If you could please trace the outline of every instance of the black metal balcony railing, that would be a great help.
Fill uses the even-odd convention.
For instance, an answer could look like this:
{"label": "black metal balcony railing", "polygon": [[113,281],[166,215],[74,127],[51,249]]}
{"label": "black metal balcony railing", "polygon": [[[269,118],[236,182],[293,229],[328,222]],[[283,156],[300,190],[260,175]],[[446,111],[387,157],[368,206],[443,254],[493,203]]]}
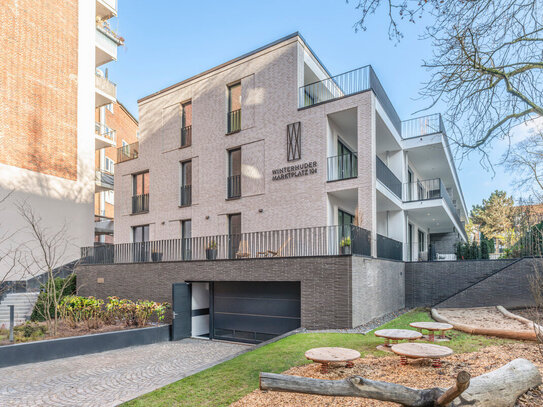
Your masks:
{"label": "black metal balcony railing", "polygon": [[376,175],[378,180],[379,180],[392,192],[401,200],[402,198],[402,183],[378,156],[376,156]]}
{"label": "black metal balcony railing", "polygon": [[98,264],[133,263],[167,261],[186,261],[277,257],[293,257],[332,256],[344,254],[370,255],[370,233],[366,230],[352,225],[347,226],[329,226],[244,233],[233,235],[220,235],[155,241],[136,243],[128,243],[94,247],[85,247],[81,249],[81,260],[83,264]]}
{"label": "black metal balcony railing", "polygon": [[299,107],[303,108],[334,100],[343,97],[352,95],[372,89],[377,98],[398,132],[401,132],[401,121],[372,67],[369,65],[300,87],[299,92]]}
{"label": "black metal balcony railing", "polygon": [[190,125],[191,126],[186,126],[181,129],[181,134],[180,147],[186,147],[191,145],[192,143],[192,126]]}
{"label": "black metal balcony railing", "polygon": [[135,142],[135,143],[130,144],[117,148],[117,163],[118,163],[138,158],[139,154],[139,142]]}
{"label": "black metal balcony railing", "polygon": [[241,175],[235,175],[227,177],[227,197],[230,198],[237,198],[241,197]]}
{"label": "black metal balcony railing", "polygon": [[401,261],[403,258],[403,243],[387,237],[377,234],[377,257]]}
{"label": "black metal balcony railing", "polygon": [[327,158],[327,181],[333,181],[357,177],[357,169],[358,163],[356,154],[352,153],[347,153],[349,154],[340,155]]}
{"label": "black metal balcony railing", "polygon": [[434,114],[426,116],[420,117],[404,121],[401,124],[401,134],[403,139],[414,138],[439,133],[446,134],[441,114]]}
{"label": "black metal balcony railing", "polygon": [[227,133],[231,133],[236,132],[241,130],[241,109],[239,109],[227,113]]}
{"label": "black metal balcony railing", "polygon": [[192,200],[191,185],[184,185],[180,187],[180,205],[183,206],[189,206],[192,204]]}
{"label": "black metal balcony railing", "polygon": [[140,195],[136,195],[132,196],[132,214],[135,214],[149,211],[149,194],[142,194]]}

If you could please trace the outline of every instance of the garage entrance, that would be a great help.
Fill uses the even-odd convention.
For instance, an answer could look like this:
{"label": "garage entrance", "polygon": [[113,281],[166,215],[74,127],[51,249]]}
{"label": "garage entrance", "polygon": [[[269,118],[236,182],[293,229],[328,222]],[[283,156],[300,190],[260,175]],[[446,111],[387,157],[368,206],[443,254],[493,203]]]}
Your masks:
{"label": "garage entrance", "polygon": [[300,282],[212,282],[210,288],[210,298],[212,298],[210,325],[210,330],[212,338],[227,340],[256,343],[268,340],[272,338],[300,327]]}

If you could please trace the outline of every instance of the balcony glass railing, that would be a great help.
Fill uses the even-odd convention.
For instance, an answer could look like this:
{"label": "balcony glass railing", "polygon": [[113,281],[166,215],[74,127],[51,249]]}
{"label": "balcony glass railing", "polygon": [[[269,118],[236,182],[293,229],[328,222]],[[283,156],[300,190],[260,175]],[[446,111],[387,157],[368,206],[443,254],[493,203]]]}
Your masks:
{"label": "balcony glass railing", "polygon": [[135,143],[130,144],[117,148],[117,163],[118,163],[138,158],[139,154],[139,142],[135,142]]}
{"label": "balcony glass railing", "polygon": [[402,198],[402,183],[378,156],[376,156],[376,171],[377,179],[379,180],[392,192],[401,200]]}
{"label": "balcony glass railing", "polygon": [[327,158],[327,181],[333,181],[347,179],[357,177],[357,169],[358,165],[357,158],[356,154],[352,153],[330,157]]}
{"label": "balcony glass railing", "polygon": [[300,87],[299,92],[299,108],[308,107],[366,91],[372,89],[377,98],[398,132],[401,132],[401,121],[372,67],[368,65],[351,71]]}

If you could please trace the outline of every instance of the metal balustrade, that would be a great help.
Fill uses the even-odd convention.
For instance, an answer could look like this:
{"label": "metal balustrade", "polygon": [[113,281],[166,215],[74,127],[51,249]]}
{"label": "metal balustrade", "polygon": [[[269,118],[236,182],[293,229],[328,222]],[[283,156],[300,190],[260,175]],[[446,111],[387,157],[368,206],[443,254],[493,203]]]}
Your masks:
{"label": "metal balustrade", "polygon": [[327,158],[327,181],[333,181],[351,178],[356,178],[358,174],[357,170],[358,166],[357,156],[353,153],[347,153],[347,154],[330,157]]}
{"label": "metal balustrade", "polygon": [[132,196],[132,214],[135,214],[149,211],[149,194],[142,194],[140,195],[136,195]]}
{"label": "metal balustrade", "polygon": [[244,233],[232,235],[220,235],[131,243],[116,244],[85,247],[81,249],[81,264],[101,264],[176,261],[193,261],[227,259],[265,258],[276,257],[301,257],[345,255],[353,254],[370,256],[371,252],[371,236],[369,231],[353,225],[340,225]]}
{"label": "metal balustrade", "polygon": [[180,206],[190,206],[192,203],[192,186],[190,185],[185,185],[180,187]]}
{"label": "metal balustrade", "polygon": [[377,257],[382,258],[396,260],[402,261],[403,257],[403,243],[395,240],[388,237],[377,234]]}
{"label": "metal balustrade", "polygon": [[186,147],[191,145],[192,143],[192,126],[190,125],[191,126],[186,126],[181,129],[181,132],[180,147]]}
{"label": "metal balustrade", "polygon": [[445,129],[441,114],[434,114],[426,116],[420,117],[408,120],[402,121],[401,126],[401,134],[403,139],[405,139],[429,135],[437,133],[441,133],[445,135]]}
{"label": "metal balustrade", "polygon": [[239,109],[227,113],[227,133],[231,133],[236,132],[241,130],[241,109]]}
{"label": "metal balustrade", "polygon": [[130,144],[117,148],[117,163],[121,163],[122,162],[127,161],[138,158],[139,154],[139,142],[135,142]]}
{"label": "metal balustrade", "polygon": [[379,180],[392,192],[401,200],[402,198],[402,183],[378,156],[376,156],[376,175],[378,180]]}
{"label": "metal balustrade", "polygon": [[237,198],[241,197],[241,175],[235,175],[227,177],[227,196],[229,199],[232,198]]}

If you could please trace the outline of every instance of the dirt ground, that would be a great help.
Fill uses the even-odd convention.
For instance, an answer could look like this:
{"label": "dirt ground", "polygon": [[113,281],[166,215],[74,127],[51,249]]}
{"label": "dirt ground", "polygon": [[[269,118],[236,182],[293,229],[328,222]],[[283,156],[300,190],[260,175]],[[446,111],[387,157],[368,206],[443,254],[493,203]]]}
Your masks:
{"label": "dirt ground", "polygon": [[[291,368],[285,374],[324,379],[335,380],[357,375],[370,379],[397,383],[414,388],[447,387],[453,384],[457,373],[462,370],[466,370],[474,377],[498,368],[516,358],[525,358],[536,364],[543,375],[543,356],[535,343],[520,342],[511,345],[495,346],[485,348],[478,352],[457,354],[444,359],[442,368],[433,368],[430,361],[424,360],[410,361],[408,366],[400,366],[398,356],[377,357],[373,356],[367,356],[355,362],[354,368],[346,368],[340,365],[330,370],[326,374],[321,372],[318,363]],[[297,407],[301,406],[324,407],[355,406],[359,407],[390,406],[399,406],[398,404],[359,398],[319,396],[293,393],[271,392],[264,392],[256,390],[231,405],[231,407]],[[543,387],[530,391],[520,398],[517,407],[543,407]]]}
{"label": "dirt ground", "polygon": [[[463,309],[455,308],[441,308],[437,310],[441,316],[453,322],[485,328],[494,328],[516,330],[530,330],[527,325],[517,320],[505,316],[494,307],[483,307],[479,308],[467,308]],[[521,311],[511,311],[514,313],[520,314]]]}

